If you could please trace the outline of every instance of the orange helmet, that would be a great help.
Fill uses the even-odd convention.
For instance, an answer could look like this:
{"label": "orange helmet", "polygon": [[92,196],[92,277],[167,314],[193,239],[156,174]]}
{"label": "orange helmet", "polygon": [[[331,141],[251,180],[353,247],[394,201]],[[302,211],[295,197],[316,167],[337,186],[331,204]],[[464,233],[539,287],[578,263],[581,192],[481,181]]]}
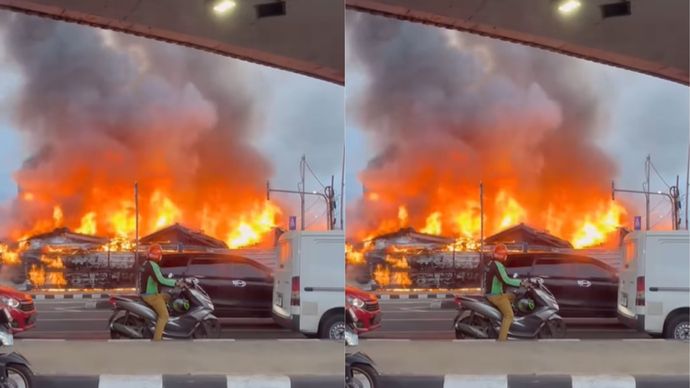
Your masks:
{"label": "orange helmet", "polygon": [[147,255],[149,259],[160,260],[162,256],[162,247],[158,244],[153,244],[149,246],[147,251]]}
{"label": "orange helmet", "polygon": [[502,243],[498,243],[494,248],[494,253],[493,251],[494,258],[501,260],[505,260],[507,257],[508,251],[506,246]]}

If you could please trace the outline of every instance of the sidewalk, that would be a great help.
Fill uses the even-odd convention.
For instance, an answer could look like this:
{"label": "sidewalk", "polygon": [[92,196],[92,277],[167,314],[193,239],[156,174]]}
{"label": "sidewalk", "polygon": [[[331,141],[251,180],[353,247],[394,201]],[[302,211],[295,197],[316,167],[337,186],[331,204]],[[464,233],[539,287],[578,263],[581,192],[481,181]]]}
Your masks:
{"label": "sidewalk", "polygon": [[383,375],[436,375],[457,374],[480,375],[530,374],[597,375],[603,374],[642,375],[690,375],[690,346],[687,342],[658,340],[594,340],[582,341],[560,340],[538,341],[511,341],[507,342],[462,340],[455,341],[395,340],[362,340],[356,350],[363,351],[375,360]]}
{"label": "sidewalk", "polygon": [[82,375],[86,376],[108,374],[138,375],[169,374],[262,375],[274,375],[307,376],[314,375],[327,376],[342,375],[344,362],[343,344],[339,342],[303,339],[227,341],[223,340],[197,341],[165,341],[161,342],[116,340],[112,342],[83,340],[72,341],[56,340],[27,340],[17,340],[13,350],[27,357],[36,373],[42,375]]}

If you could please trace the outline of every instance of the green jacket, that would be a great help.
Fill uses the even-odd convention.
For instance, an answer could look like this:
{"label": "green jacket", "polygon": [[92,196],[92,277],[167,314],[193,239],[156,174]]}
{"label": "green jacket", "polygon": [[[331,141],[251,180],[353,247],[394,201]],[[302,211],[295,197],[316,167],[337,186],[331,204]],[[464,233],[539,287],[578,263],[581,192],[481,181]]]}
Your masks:
{"label": "green jacket", "polygon": [[488,269],[486,289],[490,295],[497,295],[505,293],[504,286],[505,285],[512,287],[519,287],[521,284],[521,280],[510,278],[507,273],[503,264],[496,260],[492,260],[489,264]]}
{"label": "green jacket", "polygon": [[167,278],[162,275],[159,265],[154,260],[147,260],[142,267],[141,285],[143,290],[142,294],[147,295],[154,295],[159,293],[159,284],[168,287],[174,287],[176,284],[176,280]]}

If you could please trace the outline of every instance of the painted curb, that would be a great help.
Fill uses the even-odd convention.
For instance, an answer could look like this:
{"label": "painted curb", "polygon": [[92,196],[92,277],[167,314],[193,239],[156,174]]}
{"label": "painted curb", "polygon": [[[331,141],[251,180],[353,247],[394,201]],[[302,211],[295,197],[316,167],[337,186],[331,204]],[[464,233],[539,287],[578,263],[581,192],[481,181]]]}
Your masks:
{"label": "painted curb", "polygon": [[690,383],[690,375],[669,375],[647,376],[617,375],[595,375],[591,376],[573,375],[456,375],[434,376],[420,376],[390,375],[381,377],[381,386],[388,388],[533,388],[652,388],[656,387],[673,388],[687,388]]}
{"label": "painted curb", "polygon": [[375,293],[379,300],[415,300],[438,299],[454,299],[455,295],[450,293],[397,293],[393,294],[383,293]]}
{"label": "painted curb", "polygon": [[315,388],[319,387],[328,388],[342,388],[344,379],[342,376],[296,376],[274,375],[249,375],[245,376],[239,375],[106,375],[84,376],[50,375],[38,375],[36,379],[36,386],[42,388],[185,388],[192,387],[215,388]]}

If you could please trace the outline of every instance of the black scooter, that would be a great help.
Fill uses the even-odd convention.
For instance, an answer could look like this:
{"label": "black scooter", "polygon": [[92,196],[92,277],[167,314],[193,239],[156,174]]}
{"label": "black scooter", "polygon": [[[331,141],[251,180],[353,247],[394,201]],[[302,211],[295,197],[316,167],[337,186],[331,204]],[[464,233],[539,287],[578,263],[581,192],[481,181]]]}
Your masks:
{"label": "black scooter", "polygon": [[[209,295],[201,288],[196,278],[185,278],[178,281],[178,286],[170,291],[173,306],[184,306],[182,311],[168,307],[170,311],[170,317],[163,334],[163,338],[178,339],[203,338],[220,338],[220,321],[213,315],[214,307]],[[135,339],[152,339],[157,318],[157,314],[151,307],[138,297],[132,298],[116,296],[110,299],[114,310],[109,320],[111,338],[116,339],[122,338]]]}
{"label": "black scooter", "polygon": [[[516,291],[516,300],[517,312],[508,335],[508,339],[559,338],[565,337],[566,327],[562,318],[558,315],[559,309],[558,303],[553,295],[543,283],[543,278],[532,278],[522,282],[522,286]],[[478,297],[462,296],[456,299],[459,311],[454,321],[455,334],[457,339],[471,338],[476,339],[496,339],[500,330],[502,314],[485,296]]]}
{"label": "black scooter", "polygon": [[[9,353],[0,353],[0,388],[31,388],[35,387],[34,376],[29,364],[28,360],[18,353],[11,352]],[[11,326],[13,319],[7,307],[2,307],[0,313],[0,341],[2,346],[13,346],[13,338]]]}
{"label": "black scooter", "polygon": [[[379,379],[379,375],[371,358],[365,354],[360,352],[354,353],[346,353],[346,388],[375,388],[380,387]],[[345,338],[346,346],[356,346],[358,343],[358,337],[355,324],[358,321],[356,315],[352,309],[348,307],[346,314],[346,323]]]}

